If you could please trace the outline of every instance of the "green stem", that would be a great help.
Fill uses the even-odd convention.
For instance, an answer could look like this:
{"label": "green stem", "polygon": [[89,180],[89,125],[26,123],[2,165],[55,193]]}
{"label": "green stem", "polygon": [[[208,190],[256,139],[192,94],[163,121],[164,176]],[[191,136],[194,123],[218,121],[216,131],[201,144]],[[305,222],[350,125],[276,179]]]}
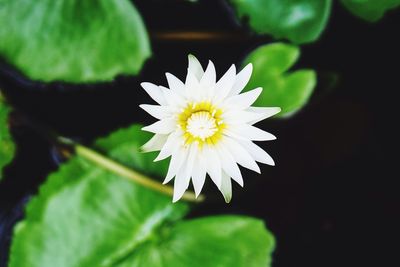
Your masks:
{"label": "green stem", "polygon": [[[127,178],[141,185],[169,196],[173,196],[173,187],[166,185],[160,183],[147,176],[133,170],[85,146],[75,143],[68,139],[60,137],[62,138],[58,138],[60,142],[66,144],[71,145],[75,148],[76,154],[82,157],[95,163],[103,168],[123,177]],[[204,201],[204,196],[200,195],[196,198],[195,193],[187,191],[182,197],[182,199],[187,201],[194,202],[200,202]]]}

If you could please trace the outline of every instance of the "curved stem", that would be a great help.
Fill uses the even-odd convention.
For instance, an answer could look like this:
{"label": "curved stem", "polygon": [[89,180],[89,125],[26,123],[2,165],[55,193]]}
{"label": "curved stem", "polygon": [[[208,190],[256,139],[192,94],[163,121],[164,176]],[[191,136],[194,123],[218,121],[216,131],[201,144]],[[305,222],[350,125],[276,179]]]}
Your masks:
{"label": "curved stem", "polygon": [[[103,155],[96,151],[82,145],[75,143],[68,139],[60,137],[62,138],[58,138],[61,142],[65,144],[72,145],[75,149],[76,154],[112,172],[121,176],[129,179],[141,185],[169,196],[173,196],[173,187],[159,183],[151,178],[127,167]],[[203,195],[199,195],[196,199],[195,193],[186,191],[182,198],[182,199],[187,201],[194,202],[201,202],[205,199]]]}

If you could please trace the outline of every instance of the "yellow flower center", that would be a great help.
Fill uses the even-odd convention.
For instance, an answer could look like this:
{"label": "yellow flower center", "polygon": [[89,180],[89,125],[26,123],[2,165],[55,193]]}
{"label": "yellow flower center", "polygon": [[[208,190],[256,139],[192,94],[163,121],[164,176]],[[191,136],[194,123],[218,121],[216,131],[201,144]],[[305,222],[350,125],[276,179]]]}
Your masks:
{"label": "yellow flower center", "polygon": [[222,115],[222,111],[213,106],[209,101],[203,101],[195,104],[190,103],[187,106],[178,117],[179,124],[184,132],[185,144],[190,144],[196,142],[201,146],[205,143],[210,144],[208,145],[216,144],[222,135],[222,130],[224,129],[225,125],[222,120],[221,115]]}

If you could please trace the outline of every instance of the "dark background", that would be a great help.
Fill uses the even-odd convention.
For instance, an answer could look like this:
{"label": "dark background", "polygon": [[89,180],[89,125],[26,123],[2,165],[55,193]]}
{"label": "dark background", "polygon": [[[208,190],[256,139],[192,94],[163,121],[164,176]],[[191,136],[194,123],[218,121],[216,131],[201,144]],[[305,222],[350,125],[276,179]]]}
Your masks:
{"label": "dark background", "polygon": [[[400,266],[399,253],[400,200],[397,169],[398,152],[395,148],[395,127],[399,120],[395,105],[399,82],[400,43],[399,38],[400,12],[389,12],[379,23],[371,24],[358,19],[336,2],[327,28],[318,42],[302,47],[302,57],[294,68],[315,68],[318,72],[319,84],[308,106],[292,118],[284,120],[268,120],[260,126],[278,136],[278,141],[261,144],[276,160],[277,167],[262,166],[262,176],[245,171],[245,189],[235,185],[233,203],[226,205],[214,186],[208,186],[207,193],[210,200],[196,208],[191,216],[227,213],[243,214],[262,218],[278,240],[274,258],[273,267],[304,266]],[[0,85],[10,102],[22,112],[28,114],[64,135],[86,142],[113,130],[136,122],[149,123],[152,119],[138,108],[138,104],[151,102],[149,98],[139,87],[139,82],[144,81],[166,84],[164,73],[168,71],[184,79],[188,53],[194,53],[204,65],[210,59],[214,60],[219,76],[233,63],[238,64],[249,51],[263,43],[272,41],[267,37],[256,37],[235,21],[233,15],[222,1],[203,0],[196,4],[179,1],[154,1],[144,0],[135,2],[144,19],[152,38],[153,57],[146,65],[139,77],[119,77],[112,83],[85,85],[70,85],[61,83],[43,84],[30,81],[4,63],[0,66]],[[57,168],[58,156],[53,147],[27,126],[18,123],[18,114],[12,114],[13,133],[18,144],[18,152],[14,163],[6,169],[6,179],[0,183],[0,265],[5,267],[11,232],[15,221],[22,218],[24,205],[49,173]],[[203,31],[224,32],[224,37],[201,40],[167,40],[159,35],[171,31]]]}

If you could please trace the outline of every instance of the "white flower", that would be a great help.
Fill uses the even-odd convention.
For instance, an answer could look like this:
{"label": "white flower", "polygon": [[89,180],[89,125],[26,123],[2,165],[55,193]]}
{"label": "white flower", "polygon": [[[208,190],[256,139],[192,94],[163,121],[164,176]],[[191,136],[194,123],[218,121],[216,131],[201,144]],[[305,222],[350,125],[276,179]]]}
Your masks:
{"label": "white flower", "polygon": [[226,202],[230,202],[232,195],[231,178],[243,187],[243,179],[238,164],[253,171],[260,173],[260,168],[255,161],[274,166],[274,160],[262,149],[251,141],[265,141],[277,139],[273,135],[254,126],[254,124],[278,113],[281,108],[273,107],[251,107],[262,91],[262,87],[240,94],[249,80],[252,72],[252,65],[250,64],[237,74],[233,64],[217,83],[214,65],[210,60],[205,73],[197,59],[189,54],[189,64],[185,84],[170,73],[166,73],[169,88],[145,82],[141,84],[144,89],[159,105],[152,105],[144,104],[139,106],[154,117],[160,120],[142,129],[156,134],[141,148],[146,152],[160,151],[155,161],[162,160],[171,157],[169,168],[164,183],[169,183],[175,176],[173,202],[179,200],[187,189],[191,179],[193,184],[196,196],[200,195],[207,173],[222,193]]}

